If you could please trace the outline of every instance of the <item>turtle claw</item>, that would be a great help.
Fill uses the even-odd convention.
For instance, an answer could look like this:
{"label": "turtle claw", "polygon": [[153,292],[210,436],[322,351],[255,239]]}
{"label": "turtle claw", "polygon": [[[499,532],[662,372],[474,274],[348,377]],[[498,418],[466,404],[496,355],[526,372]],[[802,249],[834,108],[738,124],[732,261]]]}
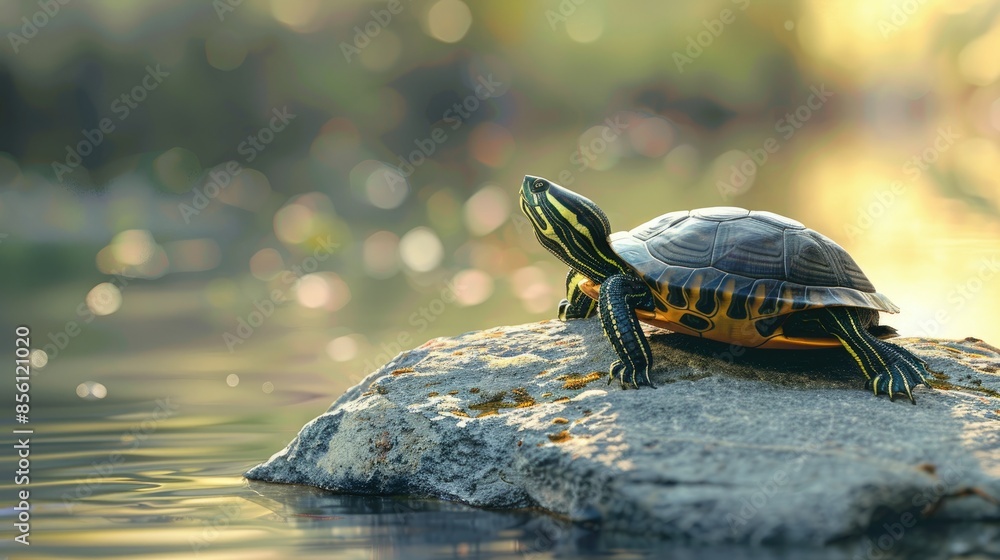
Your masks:
{"label": "turtle claw", "polygon": [[567,311],[569,307],[569,301],[566,299],[562,299],[558,305],[558,309],[557,316],[559,320],[565,321],[568,319],[567,315]]}
{"label": "turtle claw", "polygon": [[912,388],[920,384],[930,387],[925,375],[926,369],[922,361],[909,359],[910,355],[901,353],[896,359],[888,364],[885,370],[866,382],[866,388],[871,389],[876,396],[881,393],[889,395],[890,401],[894,401],[895,397],[901,394],[905,394],[912,404],[916,404],[912,392]]}
{"label": "turtle claw", "polygon": [[620,360],[616,360],[611,364],[608,385],[616,378],[620,381],[622,388],[626,389],[630,387],[637,389],[641,386],[648,386],[655,389],[655,385],[650,381],[648,368],[640,374],[636,371],[634,367],[627,365]]}

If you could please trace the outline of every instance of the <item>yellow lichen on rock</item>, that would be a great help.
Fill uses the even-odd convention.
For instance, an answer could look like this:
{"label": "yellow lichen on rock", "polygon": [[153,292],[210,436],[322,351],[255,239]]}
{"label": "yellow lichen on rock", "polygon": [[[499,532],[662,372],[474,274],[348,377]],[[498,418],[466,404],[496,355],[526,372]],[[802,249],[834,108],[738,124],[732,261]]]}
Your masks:
{"label": "yellow lichen on rock", "polygon": [[601,378],[603,374],[602,372],[594,371],[585,375],[573,373],[560,376],[555,379],[563,382],[563,388],[565,389],[578,390],[583,388],[588,384]]}
{"label": "yellow lichen on rock", "polygon": [[562,431],[556,434],[548,434],[548,438],[551,442],[556,443],[561,443],[567,441],[572,438],[567,429]]}

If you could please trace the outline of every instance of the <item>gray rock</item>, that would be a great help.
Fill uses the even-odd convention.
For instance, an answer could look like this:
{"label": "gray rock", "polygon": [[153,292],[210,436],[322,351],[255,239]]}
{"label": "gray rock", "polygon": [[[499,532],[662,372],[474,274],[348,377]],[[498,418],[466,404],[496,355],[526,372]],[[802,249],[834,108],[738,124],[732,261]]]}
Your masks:
{"label": "gray rock", "polygon": [[707,542],[828,542],[867,533],[868,543],[894,544],[925,519],[967,521],[1000,519],[1000,506],[990,500],[1000,491],[1000,351],[978,340],[899,339],[895,340],[926,360],[938,378],[936,389],[916,388],[916,406],[903,397],[894,402],[861,389],[864,381],[847,354],[840,350],[792,351],[742,349],[650,328],[658,389],[626,390],[605,383],[613,352],[595,319],[562,322],[553,320],[436,339],[398,356],[339,398],[327,412],[307,424],[287,447],[245,474],[249,479],[310,485],[349,493],[438,497],[491,508],[537,507],[613,530]]}

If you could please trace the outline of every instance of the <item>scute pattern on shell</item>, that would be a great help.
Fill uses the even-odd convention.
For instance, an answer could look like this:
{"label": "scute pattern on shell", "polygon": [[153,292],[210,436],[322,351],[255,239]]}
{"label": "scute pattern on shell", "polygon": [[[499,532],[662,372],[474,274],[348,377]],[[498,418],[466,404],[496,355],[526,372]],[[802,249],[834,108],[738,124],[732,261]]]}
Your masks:
{"label": "scute pattern on shell", "polygon": [[[668,213],[626,232],[614,233],[610,239],[613,247],[650,286],[659,299],[671,307],[694,310],[703,313],[711,308],[711,299],[731,301],[725,314],[733,319],[758,317],[815,307],[842,305],[868,308],[893,313],[899,310],[888,298],[878,293],[850,255],[833,241],[793,220],[772,213],[729,207],[718,207]],[[726,298],[713,297],[721,291],[726,293]]]}
{"label": "scute pattern on shell", "polygon": [[629,232],[635,238],[644,241],[650,253],[665,265],[698,268],[709,267],[750,278],[782,280],[809,286],[846,287],[874,293],[873,286],[850,255],[833,241],[793,220],[769,212],[753,211],[730,207],[716,207],[668,213],[635,228]]}

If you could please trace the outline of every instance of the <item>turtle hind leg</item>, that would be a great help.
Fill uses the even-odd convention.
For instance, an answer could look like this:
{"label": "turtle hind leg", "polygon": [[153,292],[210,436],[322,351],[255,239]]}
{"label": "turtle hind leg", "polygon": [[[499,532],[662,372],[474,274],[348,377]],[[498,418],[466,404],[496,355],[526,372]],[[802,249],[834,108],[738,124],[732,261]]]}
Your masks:
{"label": "turtle hind leg", "polygon": [[878,339],[867,331],[862,310],[848,307],[831,307],[821,309],[814,317],[829,335],[836,337],[857,362],[867,380],[866,387],[872,389],[875,394],[886,393],[892,401],[898,393],[905,393],[912,403],[916,404],[912,394],[912,388],[919,384],[930,385],[927,379],[929,375],[923,362],[908,351],[894,344]]}
{"label": "turtle hind leg", "polygon": [[587,279],[584,275],[571,268],[568,273],[566,279],[566,288],[567,294],[566,298],[561,301],[558,308],[558,318],[564,321],[569,319],[586,318],[594,314],[596,310],[597,302],[585,294],[579,287],[580,282]]}
{"label": "turtle hind leg", "polygon": [[[877,338],[884,340],[900,336],[896,328],[886,325],[879,325],[875,324],[868,327],[868,332]],[[893,348],[915,361],[923,365],[926,370],[931,371],[926,361],[916,355],[904,347],[892,343]],[[877,311],[875,317],[877,321]]]}
{"label": "turtle hind leg", "polygon": [[630,385],[637,388],[641,385],[653,386],[649,376],[652,363],[651,349],[635,313],[635,308],[652,309],[654,304],[652,295],[647,285],[634,275],[619,274],[607,278],[601,285],[599,301],[599,314],[604,332],[619,358],[611,364],[609,382],[617,377],[624,389]]}

